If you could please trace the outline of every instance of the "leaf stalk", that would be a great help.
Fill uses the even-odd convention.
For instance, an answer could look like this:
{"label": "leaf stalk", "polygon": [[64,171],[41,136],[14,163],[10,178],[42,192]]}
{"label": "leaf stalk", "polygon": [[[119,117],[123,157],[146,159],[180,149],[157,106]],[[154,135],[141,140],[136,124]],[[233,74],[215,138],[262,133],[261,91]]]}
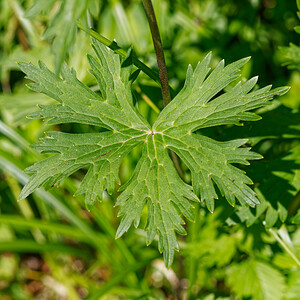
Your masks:
{"label": "leaf stalk", "polygon": [[279,236],[275,230],[271,228],[268,229],[268,230],[273,236],[282,247],[290,256],[295,262],[298,266],[299,268],[300,266],[300,262],[296,255],[293,252]]}
{"label": "leaf stalk", "polygon": [[[77,24],[78,28],[85,32],[89,35],[97,40],[114,51],[115,53],[119,54],[122,58],[126,58],[127,53],[124,49],[120,48],[116,42],[112,41],[101,35],[92,29],[91,28],[87,28],[80,23],[78,22]],[[141,61],[136,57],[135,58],[134,54],[132,59],[134,65],[141,70],[148,76],[153,80],[160,85],[161,85],[159,75]]]}

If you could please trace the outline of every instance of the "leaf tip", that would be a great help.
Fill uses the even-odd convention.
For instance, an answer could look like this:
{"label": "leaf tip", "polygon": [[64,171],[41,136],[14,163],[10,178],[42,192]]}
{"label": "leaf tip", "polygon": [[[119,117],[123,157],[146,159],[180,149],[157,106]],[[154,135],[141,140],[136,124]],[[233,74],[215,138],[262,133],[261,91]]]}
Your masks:
{"label": "leaf tip", "polygon": [[119,239],[123,234],[124,233],[118,230],[117,231],[115,237],[115,239]]}
{"label": "leaf tip", "polygon": [[212,51],[209,51],[203,60],[208,60],[208,62],[210,62],[212,55]]}
{"label": "leaf tip", "polygon": [[212,215],[214,212],[214,205],[210,205],[206,204],[207,208]]}
{"label": "leaf tip", "polygon": [[25,191],[25,187],[24,187],[19,195],[17,200],[19,201],[23,200],[28,197],[30,193],[26,190]]}
{"label": "leaf tip", "polygon": [[240,60],[243,64],[244,65],[250,61],[251,57],[252,56],[248,56],[248,57],[243,58]]}
{"label": "leaf tip", "polygon": [[253,80],[252,81],[256,83],[254,84],[256,84],[259,78],[259,76],[257,75],[253,77],[249,80]]}
{"label": "leaf tip", "polygon": [[286,86],[284,87],[278,88],[278,95],[281,96],[287,93],[291,88],[290,86]]}

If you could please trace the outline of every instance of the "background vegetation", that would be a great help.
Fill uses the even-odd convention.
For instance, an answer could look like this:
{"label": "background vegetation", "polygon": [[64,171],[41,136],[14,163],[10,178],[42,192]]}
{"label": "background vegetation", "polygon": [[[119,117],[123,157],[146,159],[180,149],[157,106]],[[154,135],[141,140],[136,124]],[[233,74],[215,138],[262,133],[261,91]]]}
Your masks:
{"label": "background vegetation", "polygon": [[[144,231],[132,229],[121,239],[115,240],[115,233],[119,221],[117,217],[118,209],[112,207],[118,194],[108,195],[90,211],[86,210],[83,199],[72,197],[85,172],[81,171],[64,181],[61,187],[45,191],[41,189],[25,200],[18,202],[18,194],[28,178],[23,171],[28,166],[44,157],[28,146],[43,136],[46,130],[61,130],[67,132],[86,132],[91,129],[79,124],[49,125],[45,122],[25,118],[41,104],[52,103],[51,99],[28,90],[25,86],[26,80],[16,64],[20,61],[36,63],[41,59],[52,70],[59,71],[64,60],[76,70],[80,80],[96,90],[96,82],[90,74],[86,54],[91,52],[90,36],[77,28],[77,19],[86,27],[93,27],[97,32],[125,49],[132,45],[136,56],[151,68],[156,71],[156,59],[147,22],[141,1],[59,0],[0,0],[0,9],[0,204],[0,299],[203,299],[207,300],[222,299],[300,299],[300,293],[300,215],[298,211],[300,204],[300,112],[299,36],[293,28],[299,24],[296,1],[274,0],[200,0],[167,0],[153,1],[163,41],[170,84],[176,93],[183,85],[187,64],[195,65],[211,50],[215,57],[225,58],[227,64],[246,56],[253,56],[241,73],[244,78],[259,75],[259,85],[291,86],[290,92],[259,112],[263,120],[240,127],[227,127],[205,130],[205,134],[221,141],[236,138],[248,138],[254,150],[265,157],[245,168],[262,203],[255,209],[233,208],[225,201],[219,200],[214,215],[200,205],[196,208],[197,212],[196,222],[186,224],[188,235],[180,238],[180,251],[170,269],[166,269],[155,244],[146,248]],[[160,88],[142,72],[132,86],[140,111],[152,123],[163,106]],[[139,149],[135,149],[124,161],[119,171],[123,182],[129,179],[140,155]],[[185,172],[185,180],[190,183],[190,176],[186,167],[182,166]]]}

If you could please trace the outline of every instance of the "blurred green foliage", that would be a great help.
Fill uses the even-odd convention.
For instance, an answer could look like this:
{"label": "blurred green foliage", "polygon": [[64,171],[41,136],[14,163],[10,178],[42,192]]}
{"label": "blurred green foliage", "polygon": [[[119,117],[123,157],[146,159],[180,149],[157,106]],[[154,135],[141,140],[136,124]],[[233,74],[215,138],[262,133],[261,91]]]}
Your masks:
{"label": "blurred green foliage", "polygon": [[[176,93],[183,85],[187,64],[196,65],[210,50],[228,63],[246,56],[252,56],[251,63],[241,71],[244,78],[260,75],[259,85],[291,85],[291,90],[286,96],[260,111],[261,121],[238,128],[227,126],[220,128],[203,130],[201,133],[221,141],[236,138],[248,138],[253,150],[262,154],[264,159],[245,168],[261,201],[255,209],[232,208],[224,201],[217,201],[216,213],[211,214],[201,206],[197,207],[197,221],[186,225],[189,235],[180,240],[181,252],[177,254],[172,269],[165,268],[155,244],[145,248],[143,231],[130,230],[123,239],[114,240],[118,222],[116,209],[112,208],[118,192],[110,196],[105,193],[103,202],[87,212],[82,198],[76,200],[73,196],[85,171],[78,172],[64,182],[61,188],[46,192],[41,189],[26,200],[17,201],[20,190],[28,178],[21,170],[45,156],[34,151],[29,145],[37,141],[47,129],[86,133],[87,129],[84,125],[69,124],[50,126],[41,121],[26,119],[26,115],[35,110],[37,104],[51,103],[51,99],[29,91],[24,85],[27,81],[16,65],[17,61],[36,63],[42,59],[49,68],[59,72],[62,61],[66,60],[77,72],[79,79],[92,88],[96,88],[96,82],[90,74],[86,54],[91,52],[89,36],[76,28],[77,19],[125,49],[132,45],[136,56],[153,69],[158,69],[146,18],[140,1],[96,0],[86,2],[67,0],[54,1],[2,0],[0,4],[0,172],[0,299],[240,299],[300,299],[300,227],[300,152],[299,41],[300,36],[293,30],[299,23],[296,1],[274,0],[207,0],[199,1],[167,0],[153,1],[163,41],[170,83]],[[159,109],[163,108],[160,88],[142,72],[135,82],[133,88],[140,111],[152,124],[158,114],[147,103],[154,103]],[[136,149],[125,158],[120,170],[122,182],[128,180],[140,155],[140,149]],[[182,165],[186,182],[190,182],[190,175],[186,166]]]}

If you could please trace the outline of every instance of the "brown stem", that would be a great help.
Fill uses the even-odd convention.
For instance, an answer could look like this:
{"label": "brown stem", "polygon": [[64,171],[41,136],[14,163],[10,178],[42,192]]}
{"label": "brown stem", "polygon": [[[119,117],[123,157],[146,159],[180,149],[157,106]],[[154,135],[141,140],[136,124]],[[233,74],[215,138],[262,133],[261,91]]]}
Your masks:
{"label": "brown stem", "polygon": [[[162,94],[164,106],[171,102],[171,96],[168,81],[167,71],[165,62],[164,53],[163,49],[160,35],[154,11],[151,0],[143,0],[144,7],[147,17],[151,33],[156,55],[159,72],[159,75],[161,84]],[[181,168],[178,156],[171,150],[171,155],[176,169],[180,177],[183,179],[183,172]]]}
{"label": "brown stem", "polygon": [[161,84],[162,94],[164,106],[166,106],[171,100],[171,96],[168,81],[167,71],[165,61],[163,49],[160,35],[155,15],[151,0],[143,0],[143,3],[150,29],[155,50],[156,54],[157,62],[159,71],[159,75]]}

